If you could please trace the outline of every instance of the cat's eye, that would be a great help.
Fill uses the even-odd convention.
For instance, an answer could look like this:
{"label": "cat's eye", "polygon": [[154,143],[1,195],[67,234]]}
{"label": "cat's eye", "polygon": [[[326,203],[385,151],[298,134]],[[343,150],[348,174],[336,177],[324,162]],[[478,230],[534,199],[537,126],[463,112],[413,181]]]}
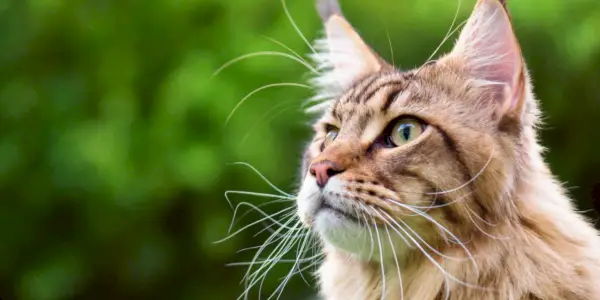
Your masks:
{"label": "cat's eye", "polygon": [[337,128],[333,127],[328,127],[327,129],[327,133],[325,137],[321,149],[322,147],[322,150],[329,145],[335,140],[337,136],[339,131]]}
{"label": "cat's eye", "polygon": [[386,144],[391,147],[395,147],[404,145],[414,140],[422,134],[424,130],[424,125],[419,120],[412,118],[403,118],[394,123],[393,126],[389,134],[386,138]]}

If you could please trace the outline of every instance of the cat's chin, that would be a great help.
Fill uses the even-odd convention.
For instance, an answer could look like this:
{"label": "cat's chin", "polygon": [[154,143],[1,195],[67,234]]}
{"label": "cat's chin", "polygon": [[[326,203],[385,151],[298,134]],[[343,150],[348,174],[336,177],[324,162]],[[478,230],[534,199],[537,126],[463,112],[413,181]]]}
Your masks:
{"label": "cat's chin", "polygon": [[314,219],[313,227],[319,234],[326,243],[334,248],[351,254],[360,260],[369,261],[391,260],[396,256],[402,255],[406,252],[407,248],[406,244],[396,236],[392,235],[388,236],[388,232],[383,228],[366,227],[354,218],[333,209],[325,209],[318,210]]}

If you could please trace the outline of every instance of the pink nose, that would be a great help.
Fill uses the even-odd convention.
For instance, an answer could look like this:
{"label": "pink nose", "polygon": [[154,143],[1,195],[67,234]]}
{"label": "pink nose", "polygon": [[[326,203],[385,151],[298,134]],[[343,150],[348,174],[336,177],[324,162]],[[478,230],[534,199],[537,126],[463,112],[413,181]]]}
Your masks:
{"label": "pink nose", "polygon": [[321,189],[325,186],[330,178],[344,171],[340,166],[333,162],[327,160],[315,163],[310,166],[309,171],[312,175],[316,177],[317,184]]}

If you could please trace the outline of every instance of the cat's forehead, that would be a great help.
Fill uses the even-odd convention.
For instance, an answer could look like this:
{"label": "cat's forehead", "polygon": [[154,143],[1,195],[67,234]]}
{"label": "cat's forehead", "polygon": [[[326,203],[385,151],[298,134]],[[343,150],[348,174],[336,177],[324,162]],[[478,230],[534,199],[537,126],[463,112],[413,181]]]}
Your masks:
{"label": "cat's forehead", "polygon": [[342,95],[334,101],[329,112],[331,116],[339,122],[347,123],[350,119],[362,120],[377,116],[383,116],[400,113],[409,113],[435,107],[435,101],[452,89],[443,86],[439,81],[440,76],[432,76],[432,68],[426,66],[423,70],[405,72],[397,71],[382,73],[369,76],[356,83]]}
{"label": "cat's forehead", "polygon": [[398,100],[400,94],[406,94],[414,76],[412,73],[406,73],[396,71],[371,75],[356,83],[342,95],[335,100],[331,110],[331,114],[340,121],[349,119],[358,115],[385,114],[388,109]]}
{"label": "cat's forehead", "polygon": [[357,82],[341,96],[335,100],[329,111],[332,117],[341,122],[357,117],[361,115],[365,117],[382,116],[389,114],[431,111],[433,113],[442,113],[442,111],[457,105],[460,100],[466,97],[465,92],[465,79],[456,73],[445,67],[432,64],[418,69],[405,72],[393,71],[371,75]]}

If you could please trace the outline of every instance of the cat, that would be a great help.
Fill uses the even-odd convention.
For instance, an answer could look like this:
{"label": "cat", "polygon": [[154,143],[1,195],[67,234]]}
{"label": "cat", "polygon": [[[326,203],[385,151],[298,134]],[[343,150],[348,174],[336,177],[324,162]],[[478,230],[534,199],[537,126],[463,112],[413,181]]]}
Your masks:
{"label": "cat", "polygon": [[400,70],[387,63],[366,44],[343,16],[336,0],[317,0],[317,6],[324,23],[325,38],[315,44],[318,51],[314,56],[321,72],[313,81],[324,101],[318,108],[323,114],[314,125],[315,134],[303,157],[301,182],[297,200],[297,213],[303,225],[321,238],[324,259],[317,273],[320,295],[327,300],[414,299],[418,300],[557,299],[600,299],[600,236],[589,221],[575,211],[571,201],[544,162],[536,131],[540,121],[540,114],[528,71],[504,0],[479,0],[450,52],[413,70]]}

